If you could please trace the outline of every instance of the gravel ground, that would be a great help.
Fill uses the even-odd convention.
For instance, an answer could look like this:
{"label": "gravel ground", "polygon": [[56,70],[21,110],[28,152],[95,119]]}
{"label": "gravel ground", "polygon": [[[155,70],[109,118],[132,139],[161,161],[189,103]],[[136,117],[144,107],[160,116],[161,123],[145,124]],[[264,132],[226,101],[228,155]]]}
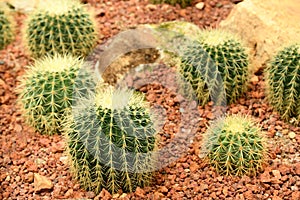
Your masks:
{"label": "gravel ground", "polygon": [[[198,130],[186,153],[177,160],[157,172],[153,184],[146,188],[139,188],[133,193],[128,194],[122,193],[111,196],[105,189],[97,196],[92,192],[85,192],[71,177],[64,153],[64,143],[61,136],[45,136],[35,132],[23,123],[17,106],[15,89],[18,84],[18,79],[24,72],[24,67],[33,61],[25,54],[19,31],[16,40],[4,50],[0,51],[0,180],[0,199],[76,199],[80,198],[93,199],[232,199],[264,199],[277,200],[281,199],[294,200],[300,199],[300,157],[299,153],[300,139],[300,129],[281,121],[278,116],[270,107],[265,100],[263,75],[259,71],[251,80],[248,93],[235,104],[229,105],[228,113],[242,113],[254,116],[267,135],[271,161],[264,171],[256,177],[251,178],[246,176],[241,178],[220,176],[210,167],[205,160],[199,158],[199,149],[203,135],[210,120],[214,119],[211,103],[204,107],[198,107],[198,113],[201,119]],[[216,27],[220,21],[226,17],[237,1],[231,0],[204,0],[205,6],[202,11],[193,6],[184,9],[167,5],[150,5],[147,0],[106,1],[99,3],[95,0],[86,1],[95,8],[101,36],[99,43],[116,34],[127,27],[145,23],[154,23],[172,20],[184,20],[193,22],[202,28],[207,27]],[[172,140],[178,128],[177,124],[180,119],[178,112],[180,100],[176,99],[171,91],[154,83],[140,88],[146,95],[149,102],[160,105],[166,110],[167,119],[161,134],[161,146],[165,145]],[[45,176],[50,182],[49,189],[39,190],[33,185],[37,175]],[[17,22],[20,28],[25,18],[24,14],[16,13]],[[167,73],[162,70],[156,73]]]}

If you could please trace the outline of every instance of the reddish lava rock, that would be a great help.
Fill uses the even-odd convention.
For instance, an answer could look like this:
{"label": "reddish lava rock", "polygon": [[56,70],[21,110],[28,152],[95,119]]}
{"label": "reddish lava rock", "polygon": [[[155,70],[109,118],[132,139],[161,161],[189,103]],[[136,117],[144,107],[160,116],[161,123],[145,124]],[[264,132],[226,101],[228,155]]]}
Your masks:
{"label": "reddish lava rock", "polygon": [[[33,62],[28,56],[21,41],[20,29],[16,29],[17,35],[15,41],[0,52],[0,199],[95,199],[108,200],[114,197],[118,199],[246,199],[279,199],[296,200],[300,199],[299,189],[300,185],[300,157],[299,153],[300,145],[300,132],[299,128],[282,121],[277,113],[272,111],[265,97],[265,85],[262,73],[258,72],[250,81],[248,92],[234,104],[228,106],[227,113],[239,113],[254,116],[261,127],[266,132],[271,159],[264,171],[256,177],[230,177],[220,176],[208,164],[204,159],[199,157],[203,133],[205,132],[210,121],[216,117],[212,112],[213,104],[198,108],[200,120],[198,130],[189,142],[190,146],[186,153],[176,161],[157,171],[152,185],[145,188],[138,188],[134,193],[112,195],[104,189],[98,194],[82,190],[79,185],[71,176],[65,155],[63,154],[64,142],[62,135],[50,136],[41,135],[35,132],[23,122],[16,100],[16,88],[19,84],[19,78],[24,74],[25,66]],[[202,28],[215,27],[227,16],[234,5],[239,0],[195,0],[192,6],[182,9],[178,6],[162,5],[150,5],[147,0],[129,0],[123,1],[115,0],[105,1],[87,0],[86,2],[95,8],[100,34],[99,43],[127,28],[146,23],[155,23],[172,20],[184,20],[193,22]],[[160,133],[160,147],[169,144],[175,136],[181,119],[180,97],[156,83],[140,88],[152,105],[161,105],[166,111],[166,121]],[[53,188],[36,193],[34,186],[34,173],[48,178],[53,184]],[[16,13],[15,17],[18,27],[23,27],[23,23],[26,18],[24,14]],[[204,2],[205,7],[201,10],[196,8],[195,3]],[[293,137],[288,136],[290,132],[294,132]]]}

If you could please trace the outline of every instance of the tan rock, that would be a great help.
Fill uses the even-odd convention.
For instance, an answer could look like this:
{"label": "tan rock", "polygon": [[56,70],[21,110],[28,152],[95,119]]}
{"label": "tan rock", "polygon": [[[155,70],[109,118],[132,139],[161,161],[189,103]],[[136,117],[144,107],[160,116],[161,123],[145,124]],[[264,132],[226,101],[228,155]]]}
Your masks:
{"label": "tan rock", "polygon": [[294,139],[296,135],[295,132],[289,132],[288,136],[289,134],[289,138],[293,139],[293,137]]}
{"label": "tan rock", "polygon": [[203,9],[205,5],[204,2],[200,2],[196,4],[195,7],[200,10],[202,10]]}
{"label": "tan rock", "polygon": [[52,189],[53,187],[53,185],[51,181],[46,177],[38,174],[39,173],[34,173],[34,187],[36,192],[38,192],[42,190],[48,189]]}
{"label": "tan rock", "polygon": [[251,49],[251,61],[252,59],[251,71],[256,71],[266,64],[269,59],[282,47],[296,40],[299,40],[300,28],[300,0],[270,0],[266,1],[258,0],[245,0],[235,6],[231,12],[227,19],[226,19],[220,23],[220,27],[238,34],[246,41]]}
{"label": "tan rock", "polygon": [[8,2],[15,7],[15,9],[21,12],[23,12],[27,13],[33,11],[38,5],[40,0],[10,0],[6,1]]}

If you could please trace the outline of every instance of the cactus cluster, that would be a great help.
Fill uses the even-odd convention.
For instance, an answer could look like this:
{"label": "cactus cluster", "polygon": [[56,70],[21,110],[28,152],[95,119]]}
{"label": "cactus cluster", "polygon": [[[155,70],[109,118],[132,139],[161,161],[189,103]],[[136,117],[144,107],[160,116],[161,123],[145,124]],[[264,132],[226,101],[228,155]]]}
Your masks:
{"label": "cactus cluster", "polygon": [[[248,78],[248,65],[249,63],[247,49],[237,37],[231,33],[215,29],[210,30],[202,30],[198,37],[198,40],[188,44],[184,49],[179,70],[180,74],[190,83],[201,105],[207,104],[211,97],[211,85],[207,85],[214,82],[215,86],[222,84],[223,87],[226,93],[226,99],[228,103],[233,103],[245,92]],[[220,74],[221,80],[215,80],[218,74]]]}
{"label": "cactus cluster", "polygon": [[281,116],[284,120],[289,121],[294,123],[298,123],[300,118],[300,44],[295,44],[289,45],[280,50],[273,58],[269,64],[266,69],[266,79],[267,87],[268,99],[270,103],[273,107]]}
{"label": "cactus cluster", "polygon": [[[26,122],[42,134],[47,134],[51,135],[57,133],[61,133],[61,122],[68,111],[69,113],[72,103],[74,94],[79,95],[84,94],[86,88],[94,88],[94,82],[90,80],[91,78],[88,70],[78,73],[84,64],[83,60],[69,55],[55,55],[53,56],[48,56],[36,61],[34,65],[29,66],[27,71],[21,80],[21,83],[18,89],[19,95],[19,101],[23,116]],[[76,85],[76,90],[72,91]]]}
{"label": "cactus cluster", "polygon": [[262,169],[264,164],[266,163],[267,153],[265,141],[265,137],[260,128],[256,126],[254,121],[248,117],[237,115],[232,115],[217,120],[208,130],[204,138],[202,149],[202,154],[208,158],[211,165],[215,168],[217,172],[223,175],[235,175],[239,176],[248,175],[255,175]]}
{"label": "cactus cluster", "polygon": [[90,52],[97,42],[97,37],[96,22],[88,9],[77,0],[65,0],[63,1],[57,0],[51,1],[41,1],[37,9],[31,13],[25,25],[24,34],[24,39],[31,56],[38,58],[48,54],[53,55],[56,53],[64,54],[68,53],[77,56],[85,56],[90,53]]}
{"label": "cactus cluster", "polygon": [[169,4],[175,6],[177,4],[178,4],[183,8],[184,8],[191,5],[192,1],[193,0],[151,0],[151,3],[158,4],[162,4],[164,3]]}
{"label": "cactus cluster", "polygon": [[154,152],[156,148],[156,131],[149,110],[148,104],[144,101],[144,97],[142,94],[126,90],[120,90],[107,87],[107,88],[99,90],[92,101],[90,99],[86,102],[82,103],[83,107],[79,105],[75,113],[67,118],[65,125],[65,133],[68,152],[72,172],[83,188],[99,193],[104,188],[113,194],[118,192],[121,188],[123,192],[133,192],[137,187],[141,187],[149,185],[152,179],[152,175],[156,160]]}
{"label": "cactus cluster", "polygon": [[7,7],[3,2],[0,2],[0,50],[2,49],[12,41],[14,37],[14,25],[13,20],[8,8]]}

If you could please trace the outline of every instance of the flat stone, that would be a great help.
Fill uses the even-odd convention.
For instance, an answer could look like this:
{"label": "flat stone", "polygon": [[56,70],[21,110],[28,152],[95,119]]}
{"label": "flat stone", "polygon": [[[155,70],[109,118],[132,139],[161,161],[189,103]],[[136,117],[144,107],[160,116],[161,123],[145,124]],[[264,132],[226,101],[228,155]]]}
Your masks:
{"label": "flat stone", "polygon": [[40,0],[9,0],[6,2],[8,2],[15,7],[16,10],[21,12],[28,13],[34,10],[38,5]]}
{"label": "flat stone", "polygon": [[204,2],[200,2],[196,4],[195,7],[200,10],[202,10],[203,9],[205,5]]}
{"label": "flat stone", "polygon": [[51,181],[46,177],[38,174],[39,173],[34,173],[34,188],[36,192],[38,192],[42,190],[49,190],[53,188],[53,185]]}
{"label": "flat stone", "polygon": [[270,0],[266,1],[258,0],[244,0],[244,1],[236,5],[226,19],[220,23],[220,27],[238,34],[248,45],[250,47],[252,64],[250,70],[255,72],[265,65],[274,54],[276,54],[278,50],[296,40],[299,39],[300,29],[300,0]]}

